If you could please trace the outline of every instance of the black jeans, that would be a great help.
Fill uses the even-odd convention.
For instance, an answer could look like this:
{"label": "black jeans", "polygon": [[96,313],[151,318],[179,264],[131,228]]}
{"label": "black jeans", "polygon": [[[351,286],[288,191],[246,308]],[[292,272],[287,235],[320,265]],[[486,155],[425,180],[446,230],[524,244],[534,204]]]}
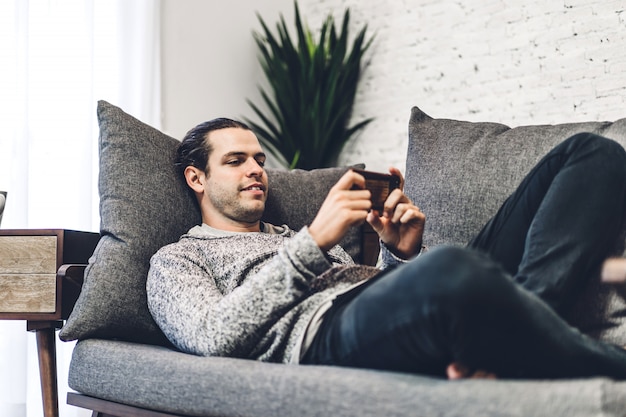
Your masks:
{"label": "black jeans", "polygon": [[325,318],[317,335],[301,362],[391,370],[444,376],[447,365],[458,361],[467,367],[496,373],[499,377],[552,378],[602,375],[626,380],[626,350],[589,338],[570,326],[558,315],[563,313],[620,239],[626,210],[626,153],[616,142],[590,134],[579,134],[563,142],[541,160],[467,248],[453,247],[436,248],[408,263],[381,274],[361,287],[339,297]]}

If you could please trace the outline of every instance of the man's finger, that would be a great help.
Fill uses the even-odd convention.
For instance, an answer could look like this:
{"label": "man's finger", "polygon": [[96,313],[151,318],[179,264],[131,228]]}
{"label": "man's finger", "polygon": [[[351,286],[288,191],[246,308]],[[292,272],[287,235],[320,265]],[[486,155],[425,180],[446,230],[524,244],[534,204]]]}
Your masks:
{"label": "man's finger", "polygon": [[400,170],[394,167],[390,167],[389,170],[390,173],[399,177],[400,179],[399,189],[402,190],[403,190],[404,184],[404,178]]}
{"label": "man's finger", "polygon": [[366,221],[368,222],[375,232],[382,232],[383,228],[383,224],[380,218],[377,214],[372,211],[370,211],[366,217]]}
{"label": "man's finger", "polygon": [[385,201],[384,204],[383,212],[387,214],[387,217],[392,217],[395,210],[397,206],[401,203],[409,203],[410,201],[402,192],[400,189],[394,189],[389,195]]}
{"label": "man's finger", "polygon": [[344,190],[349,190],[355,186],[362,189],[365,188],[365,178],[359,174],[349,169],[338,181],[333,187],[333,189]]}
{"label": "man's finger", "polygon": [[411,221],[420,219],[423,215],[418,207],[408,204],[399,204],[391,220],[394,223],[400,223],[405,224],[411,222]]}

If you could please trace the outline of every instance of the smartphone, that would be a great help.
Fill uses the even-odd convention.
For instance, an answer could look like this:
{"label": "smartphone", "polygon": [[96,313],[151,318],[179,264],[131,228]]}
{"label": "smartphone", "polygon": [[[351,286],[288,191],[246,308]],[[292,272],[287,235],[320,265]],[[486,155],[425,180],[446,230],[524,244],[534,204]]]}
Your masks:
{"label": "smartphone", "polygon": [[365,178],[365,188],[371,192],[372,209],[374,210],[383,211],[384,203],[391,192],[400,186],[400,178],[395,175],[369,171],[352,168],[353,171],[361,175]]}

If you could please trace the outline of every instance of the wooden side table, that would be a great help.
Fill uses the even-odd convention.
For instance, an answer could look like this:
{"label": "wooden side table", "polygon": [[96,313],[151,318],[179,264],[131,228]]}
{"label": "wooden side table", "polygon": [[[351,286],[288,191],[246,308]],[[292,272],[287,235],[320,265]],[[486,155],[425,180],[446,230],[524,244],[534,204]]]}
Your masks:
{"label": "wooden side table", "polygon": [[27,320],[27,331],[34,331],[36,335],[43,405],[45,417],[58,417],[58,398],[55,333],[69,315],[78,294],[76,288],[63,288],[63,281],[57,272],[63,264],[86,264],[100,237],[95,233],[58,229],[22,230],[0,230],[0,320]]}

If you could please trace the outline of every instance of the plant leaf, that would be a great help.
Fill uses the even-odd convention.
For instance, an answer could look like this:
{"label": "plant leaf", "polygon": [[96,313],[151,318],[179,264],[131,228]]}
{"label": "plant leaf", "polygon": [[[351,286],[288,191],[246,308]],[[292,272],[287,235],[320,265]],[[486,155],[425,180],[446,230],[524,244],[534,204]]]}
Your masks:
{"label": "plant leaf", "polygon": [[295,36],[291,38],[284,16],[280,16],[273,33],[262,18],[257,14],[262,31],[252,33],[259,52],[259,61],[269,86],[267,90],[259,88],[264,109],[248,100],[248,104],[260,122],[246,120],[257,134],[261,142],[287,167],[308,169],[329,166],[335,162],[344,146],[355,133],[363,129],[371,122],[371,118],[356,122],[353,126],[349,127],[359,81],[363,67],[363,58],[374,38],[366,39],[367,26],[361,27],[353,41],[349,43],[350,9],[345,10],[339,32],[331,15],[327,16],[319,30],[317,40],[303,19],[296,0],[294,2],[295,14],[294,18]]}

